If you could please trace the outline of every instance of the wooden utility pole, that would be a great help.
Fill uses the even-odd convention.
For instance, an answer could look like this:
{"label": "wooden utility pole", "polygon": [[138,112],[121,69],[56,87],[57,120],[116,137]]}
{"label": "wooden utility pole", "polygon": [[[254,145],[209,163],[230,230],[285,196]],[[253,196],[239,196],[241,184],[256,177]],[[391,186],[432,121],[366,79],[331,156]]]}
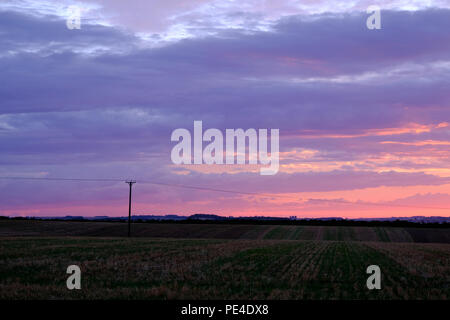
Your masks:
{"label": "wooden utility pole", "polygon": [[132,189],[132,185],[137,182],[134,180],[129,180],[125,182],[129,185],[129,208],[128,225],[128,237],[131,237],[131,205]]}

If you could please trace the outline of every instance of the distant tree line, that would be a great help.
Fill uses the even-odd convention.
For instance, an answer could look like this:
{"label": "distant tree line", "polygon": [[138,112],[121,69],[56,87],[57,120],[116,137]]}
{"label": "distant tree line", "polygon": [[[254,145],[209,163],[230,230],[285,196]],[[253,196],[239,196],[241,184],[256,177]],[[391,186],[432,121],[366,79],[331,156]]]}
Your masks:
{"label": "distant tree line", "polygon": [[[305,219],[291,220],[287,218],[231,218],[221,217],[221,219],[202,219],[195,217],[188,217],[184,220],[162,219],[132,219],[133,223],[171,224],[200,224],[251,225],[278,225],[321,226],[354,226],[377,227],[404,227],[427,228],[450,228],[450,223],[446,222],[439,223],[423,222],[416,222],[401,220],[393,220],[385,221],[375,220],[367,221],[340,219],[329,219],[325,220],[317,219]],[[0,216],[0,220],[34,220],[80,222],[120,222],[125,223],[127,220],[121,217],[113,218],[96,219],[94,220],[81,217],[65,218],[47,218],[43,219],[38,217],[12,217]]]}

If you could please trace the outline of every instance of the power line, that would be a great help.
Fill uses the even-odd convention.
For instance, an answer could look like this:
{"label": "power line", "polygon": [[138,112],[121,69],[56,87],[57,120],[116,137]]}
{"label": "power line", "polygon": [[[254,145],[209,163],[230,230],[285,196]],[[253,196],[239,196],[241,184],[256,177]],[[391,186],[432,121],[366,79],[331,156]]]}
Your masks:
{"label": "power line", "polygon": [[[354,202],[338,199],[316,199],[312,198],[308,199],[303,199],[298,197],[275,194],[250,192],[214,188],[197,186],[179,184],[175,184],[143,180],[131,180],[135,183],[138,182],[147,184],[188,189],[226,193],[243,195],[262,196],[276,198],[290,199],[300,201],[304,200],[308,201],[325,202],[346,204],[353,205],[373,206],[382,207],[390,207],[409,208],[422,209],[445,210],[450,210],[450,207],[439,207],[419,206],[395,204],[387,204],[368,202]],[[124,179],[100,178],[69,178],[31,177],[8,177],[0,176],[0,180],[34,180],[53,181],[100,182],[125,182],[129,184],[130,180]]]}
{"label": "power line", "polygon": [[[280,197],[301,200],[297,197],[264,193],[245,192],[239,191],[197,186],[186,185],[165,183],[152,181],[140,180],[135,180],[135,182],[164,186],[181,188],[198,190],[218,192],[235,194],[248,195],[260,196],[275,197]],[[5,180],[33,180],[56,181],[75,181],[98,182],[127,182],[127,179],[117,179],[77,178],[66,178],[32,177],[0,177],[0,179]]]}
{"label": "power line", "polygon": [[164,186],[183,188],[190,189],[206,191],[220,192],[227,193],[235,194],[250,195],[260,196],[275,197],[292,198],[290,199],[302,200],[297,197],[281,195],[277,195],[265,193],[260,193],[246,192],[229,190],[206,187],[191,186],[189,185],[174,184],[155,182],[138,180],[138,182]]}
{"label": "power line", "polygon": [[101,182],[124,182],[127,180],[123,179],[96,179],[86,178],[88,179],[82,178],[58,178],[38,177],[40,178],[32,177],[0,177],[0,179],[5,180],[37,180],[58,181],[80,181]]}

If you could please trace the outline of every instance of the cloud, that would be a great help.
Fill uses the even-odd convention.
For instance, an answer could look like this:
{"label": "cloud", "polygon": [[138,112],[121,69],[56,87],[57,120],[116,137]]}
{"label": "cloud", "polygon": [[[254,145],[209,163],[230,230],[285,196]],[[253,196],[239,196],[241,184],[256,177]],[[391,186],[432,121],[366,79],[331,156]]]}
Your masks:
{"label": "cloud", "polygon": [[[276,120],[285,119],[287,114],[297,114],[302,126],[318,128],[318,122],[328,126],[333,125],[331,120],[359,123],[357,117],[364,117],[363,123],[374,122],[399,121],[399,106],[423,107],[448,101],[447,79],[442,74],[442,69],[436,67],[433,73],[421,73],[419,77],[396,81],[396,75],[391,79],[385,70],[408,62],[423,63],[449,60],[450,44],[448,37],[450,10],[431,10],[412,13],[387,12],[385,20],[393,24],[378,34],[365,30],[361,15],[335,16],[309,21],[296,17],[279,20],[274,32],[259,32],[249,35],[239,31],[227,30],[216,36],[181,41],[159,48],[148,49],[138,46],[136,38],[110,27],[94,26],[79,31],[67,30],[58,19],[37,18],[3,11],[3,29],[7,30],[2,45],[4,52],[12,52],[0,60],[4,70],[2,77],[9,80],[0,92],[4,98],[0,107],[2,112],[25,112],[42,111],[121,107],[137,107],[168,110],[178,113],[188,109],[193,117],[213,112],[216,118],[226,116],[220,111],[228,107],[239,108],[244,118],[256,108],[269,118]],[[366,72],[385,74],[383,82],[365,84],[360,82],[329,84],[319,80],[306,83],[297,83],[295,79],[316,77],[333,79],[337,76],[359,75]],[[434,22],[425,29],[420,27],[423,20]],[[96,46],[104,48],[95,54],[90,54]],[[295,125],[287,119],[286,125],[288,130]],[[28,99],[18,98],[19,92]],[[398,47],[398,39],[402,39],[402,46]],[[280,106],[277,111],[272,110],[274,105]],[[25,30],[33,30],[33,37]]]}
{"label": "cloud", "polygon": [[450,194],[442,193],[420,193],[422,194],[417,194],[407,197],[393,201],[387,202],[387,204],[399,205],[422,206],[436,207],[443,206],[446,204],[450,203]]}
{"label": "cloud", "polygon": [[[270,28],[214,28],[202,35],[153,47],[137,35],[116,26],[86,24],[79,30],[67,30],[63,16],[45,14],[29,15],[19,11],[0,11],[1,49],[0,125],[1,173],[44,174],[50,176],[144,177],[155,181],[220,187],[234,189],[238,186],[244,191],[278,193],[350,190],[382,186],[441,185],[449,181],[445,170],[448,145],[426,141],[449,141],[448,127],[439,127],[450,115],[449,73],[450,53],[450,9],[431,9],[415,11],[384,11],[382,30],[370,31],[365,26],[366,14],[354,10],[310,16],[298,15],[273,19]],[[219,174],[203,172],[194,168],[181,168],[184,174],[174,170],[170,161],[170,133],[177,128],[192,128],[193,120],[203,120],[204,126],[211,128],[280,128],[282,154],[302,149],[315,150],[309,159],[290,157],[280,164],[293,166],[267,181],[247,170]],[[25,196],[29,204],[56,201],[49,195],[56,193],[61,202],[94,201],[95,197],[107,201],[122,193],[113,186],[88,187],[79,194],[77,185],[72,189],[44,188],[34,193],[33,188],[12,182],[1,186],[2,198],[17,206]],[[205,201],[211,195],[182,191],[171,192],[149,187],[149,193],[173,202]],[[310,165],[312,170],[298,169],[304,164]]]}
{"label": "cloud", "polygon": [[[119,52],[135,48],[139,40],[133,34],[120,29],[117,29],[96,24],[84,24],[82,30],[71,30],[66,27],[66,21],[54,15],[35,16],[19,12],[11,11],[0,11],[0,25],[3,34],[0,40],[0,46],[3,57],[8,57],[20,53],[30,53],[42,58],[50,55],[67,52],[73,52],[83,54],[91,54],[105,50]],[[125,41],[127,47],[122,47]]]}

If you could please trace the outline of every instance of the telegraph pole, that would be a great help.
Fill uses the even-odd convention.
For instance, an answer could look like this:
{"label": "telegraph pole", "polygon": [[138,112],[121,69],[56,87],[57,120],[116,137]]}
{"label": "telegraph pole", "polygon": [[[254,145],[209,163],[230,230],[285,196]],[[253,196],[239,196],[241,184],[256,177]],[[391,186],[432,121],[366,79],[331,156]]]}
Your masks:
{"label": "telegraph pole", "polygon": [[129,186],[129,208],[128,225],[128,237],[132,236],[131,235],[131,205],[132,189],[132,185],[136,183],[136,181],[134,180],[127,180],[126,182]]}

